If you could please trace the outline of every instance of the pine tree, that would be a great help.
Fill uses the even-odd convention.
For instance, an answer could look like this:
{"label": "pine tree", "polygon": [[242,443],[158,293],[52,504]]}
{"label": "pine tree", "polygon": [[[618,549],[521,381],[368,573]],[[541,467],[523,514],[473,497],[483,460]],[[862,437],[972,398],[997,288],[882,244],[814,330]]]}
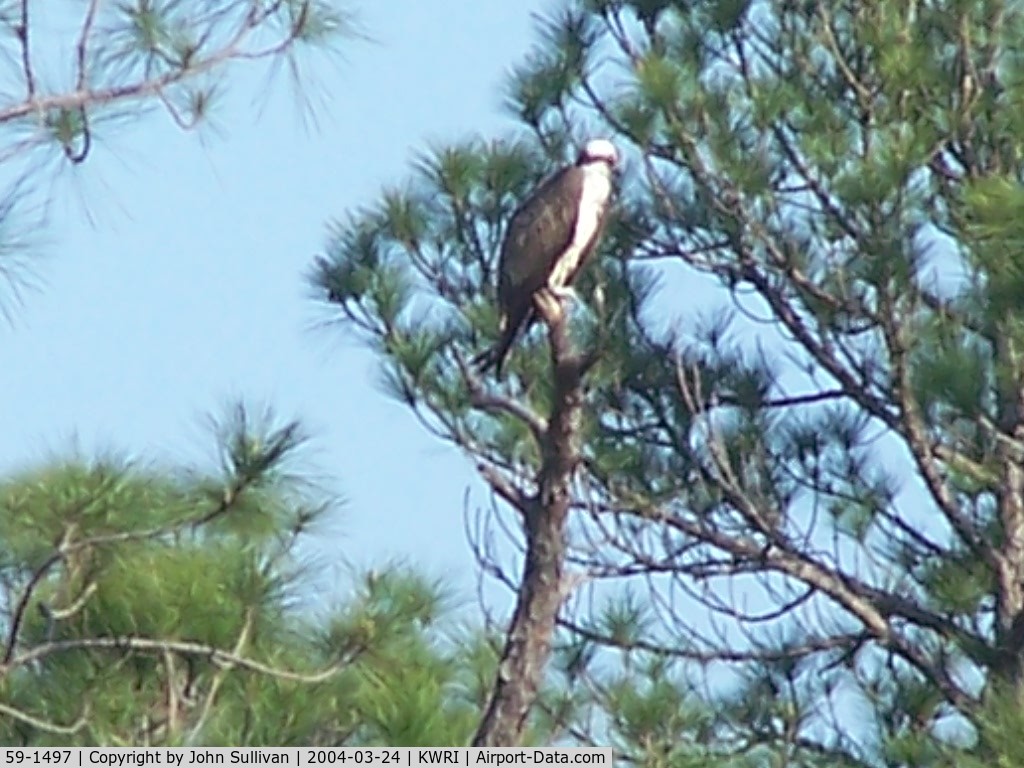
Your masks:
{"label": "pine tree", "polygon": [[45,3],[26,0],[0,4],[0,49],[6,65],[0,76],[0,259],[0,300],[0,312],[8,316],[34,275],[32,255],[38,229],[47,225],[44,215],[51,186],[48,175],[52,170],[87,163],[99,141],[106,141],[127,124],[160,110],[181,130],[200,129],[217,110],[227,90],[229,71],[245,66],[254,70],[261,64],[271,76],[286,63],[299,96],[305,99],[312,83],[306,66],[314,54],[330,54],[357,32],[353,18],[337,0],[126,0],[122,2]]}
{"label": "pine tree", "polygon": [[[520,589],[481,743],[515,744],[544,677],[564,673],[605,715],[578,739],[622,738],[626,753],[645,764],[680,765],[700,746],[725,759],[777,765],[931,765],[972,754],[995,765],[1009,745],[1003,712],[1024,700],[1024,273],[1017,264],[1023,242],[1021,4],[988,1],[909,3],[578,0],[544,24],[544,41],[514,76],[509,93],[524,130],[502,142],[471,141],[426,155],[408,183],[338,224],[311,277],[330,303],[379,353],[393,391],[433,433],[464,451],[520,530],[525,553],[521,574],[484,564]],[[583,301],[563,323],[549,318],[513,351],[504,383],[479,376],[468,362],[495,337],[494,268],[503,228],[518,200],[586,137],[613,137],[627,158],[615,221],[579,287]],[[560,672],[549,664],[551,643],[573,650]]]}
{"label": "pine tree", "polygon": [[[317,522],[337,509],[336,497],[310,484],[301,454],[304,438],[297,423],[259,417],[239,406],[222,425],[217,444],[223,460],[220,472],[153,466],[111,458],[100,460],[69,459],[25,471],[0,482],[0,542],[3,601],[3,661],[0,665],[0,741],[8,745],[277,745],[427,745],[465,741],[475,721],[473,666],[465,660],[475,640],[452,635],[450,593],[408,568],[391,566],[332,587],[333,597],[316,599],[301,544],[318,533]],[[342,587],[348,585],[351,598],[341,601]],[[494,661],[475,655],[489,670]]]}

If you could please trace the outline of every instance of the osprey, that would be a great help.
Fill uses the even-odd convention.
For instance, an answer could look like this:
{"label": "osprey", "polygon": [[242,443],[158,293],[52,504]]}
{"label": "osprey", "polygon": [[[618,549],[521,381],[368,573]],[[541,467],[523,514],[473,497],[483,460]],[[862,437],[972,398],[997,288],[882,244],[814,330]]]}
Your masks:
{"label": "osprey", "polygon": [[612,192],[612,174],[620,158],[615,146],[607,139],[593,139],[584,146],[575,164],[561,169],[539,186],[517,209],[510,220],[500,254],[497,297],[500,311],[500,336],[495,346],[478,357],[482,370],[494,367],[499,378],[508,352],[520,333],[529,326],[535,316],[535,301],[560,300],[572,296],[571,285],[599,241],[606,219]]}

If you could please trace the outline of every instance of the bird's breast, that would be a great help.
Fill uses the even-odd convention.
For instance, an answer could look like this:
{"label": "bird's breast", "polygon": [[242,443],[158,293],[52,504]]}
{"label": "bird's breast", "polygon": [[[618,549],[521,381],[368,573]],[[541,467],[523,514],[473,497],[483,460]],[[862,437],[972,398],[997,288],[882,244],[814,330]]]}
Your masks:
{"label": "bird's breast", "polygon": [[612,180],[608,169],[604,164],[585,167],[578,214],[571,243],[562,256],[557,260],[548,283],[554,287],[566,285],[573,277],[593,246],[602,223],[612,191]]}

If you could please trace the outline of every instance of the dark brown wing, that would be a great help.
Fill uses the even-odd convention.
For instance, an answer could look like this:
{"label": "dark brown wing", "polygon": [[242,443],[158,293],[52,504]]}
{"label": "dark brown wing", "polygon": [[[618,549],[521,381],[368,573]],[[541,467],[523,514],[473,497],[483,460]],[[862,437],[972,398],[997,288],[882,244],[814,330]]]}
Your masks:
{"label": "dark brown wing", "polygon": [[493,365],[499,378],[505,358],[516,339],[534,320],[533,296],[547,281],[554,263],[571,243],[577,222],[578,208],[584,177],[582,169],[571,166],[560,171],[541,184],[513,215],[508,226],[499,261],[498,301],[502,317],[502,334],[495,346],[485,355],[484,369]]}
{"label": "dark brown wing", "polygon": [[543,183],[521,206],[513,215],[508,226],[499,261],[498,301],[503,310],[524,297],[528,300],[547,280],[555,261],[571,243],[577,221],[579,200],[585,175],[582,168],[571,166],[560,171]]}

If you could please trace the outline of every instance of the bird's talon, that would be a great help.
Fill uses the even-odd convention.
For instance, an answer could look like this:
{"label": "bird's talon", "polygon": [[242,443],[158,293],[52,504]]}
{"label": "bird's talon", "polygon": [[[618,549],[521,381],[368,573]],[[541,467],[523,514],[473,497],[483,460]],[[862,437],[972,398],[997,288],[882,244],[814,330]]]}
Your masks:
{"label": "bird's talon", "polygon": [[574,302],[578,302],[578,296],[575,290],[570,286],[550,286],[549,290],[553,297],[562,303]]}

